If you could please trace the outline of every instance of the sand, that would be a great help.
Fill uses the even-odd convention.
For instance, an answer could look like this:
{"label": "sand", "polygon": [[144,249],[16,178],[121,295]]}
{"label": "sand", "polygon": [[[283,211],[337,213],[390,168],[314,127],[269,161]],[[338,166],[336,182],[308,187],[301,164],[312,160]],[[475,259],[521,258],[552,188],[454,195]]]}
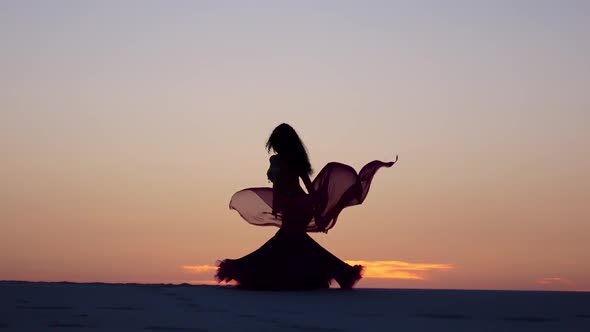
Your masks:
{"label": "sand", "polygon": [[590,331],[590,293],[558,292],[482,291],[377,289],[357,289],[349,291],[336,289],[308,292],[264,292],[242,291],[226,286],[158,285],[81,283],[37,283],[0,281],[0,332],[9,331],[325,331]]}

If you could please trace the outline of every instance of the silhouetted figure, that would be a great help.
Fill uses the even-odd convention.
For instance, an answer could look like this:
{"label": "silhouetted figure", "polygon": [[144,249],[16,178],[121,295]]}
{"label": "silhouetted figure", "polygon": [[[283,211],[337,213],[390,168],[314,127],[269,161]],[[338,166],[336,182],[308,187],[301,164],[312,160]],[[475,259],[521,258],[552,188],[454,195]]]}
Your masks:
{"label": "silhouetted figure", "polygon": [[[312,170],[305,147],[294,129],[287,124],[282,124],[274,129],[266,144],[267,149],[276,153],[270,157],[270,166],[267,173],[268,178],[273,184],[273,188],[248,188],[235,193],[231,199],[230,208],[234,209],[249,223],[262,226],[279,226],[279,231],[261,247],[250,254],[238,259],[226,259],[219,263],[216,277],[218,281],[237,281],[239,287],[245,289],[272,290],[300,290],[328,288],[332,280],[336,280],[342,288],[352,288],[361,277],[363,267],[359,265],[351,266],[338,258],[322,247],[307,234],[307,232],[326,232],[335,225],[339,213],[346,207],[362,203],[366,197],[373,177],[379,168],[392,166],[395,162],[374,161],[364,166],[358,174],[352,167],[336,162],[329,163],[323,168],[312,182],[309,176]],[[306,187],[308,194],[300,186],[300,177]]]}

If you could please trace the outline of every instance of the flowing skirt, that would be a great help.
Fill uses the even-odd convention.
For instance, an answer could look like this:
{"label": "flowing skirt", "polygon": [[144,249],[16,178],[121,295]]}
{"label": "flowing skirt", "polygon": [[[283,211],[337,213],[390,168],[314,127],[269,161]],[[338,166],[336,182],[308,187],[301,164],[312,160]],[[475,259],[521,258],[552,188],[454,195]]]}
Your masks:
{"label": "flowing skirt", "polygon": [[[386,163],[379,161],[373,161],[363,167],[358,174],[349,166],[339,163],[329,163],[319,173],[312,183],[317,193],[312,202],[308,199],[293,198],[284,202],[286,206],[282,214],[272,215],[272,205],[273,195],[272,188],[248,188],[235,193],[230,202],[230,208],[235,210],[249,223],[260,226],[276,226],[281,229],[259,249],[239,259],[225,259],[219,263],[216,278],[219,282],[235,280],[240,288],[260,290],[304,290],[328,288],[333,279],[343,288],[352,288],[361,277],[363,266],[350,266],[319,245],[306,232],[326,231],[334,226],[339,214],[344,208],[362,203],[366,199],[374,174],[382,167],[391,167],[395,162]],[[322,218],[316,221],[311,215],[318,215]],[[303,227],[290,227],[294,224],[299,224]],[[315,208],[315,213],[311,209],[311,205]]]}
{"label": "flowing skirt", "polygon": [[322,247],[305,232],[291,232],[281,229],[259,249],[239,259],[226,259],[220,263],[216,277],[218,281],[224,281],[237,280],[239,288],[255,290],[309,290],[325,288],[329,288],[332,280],[336,280],[342,288],[351,288],[361,278],[362,266],[351,266],[336,257]]}

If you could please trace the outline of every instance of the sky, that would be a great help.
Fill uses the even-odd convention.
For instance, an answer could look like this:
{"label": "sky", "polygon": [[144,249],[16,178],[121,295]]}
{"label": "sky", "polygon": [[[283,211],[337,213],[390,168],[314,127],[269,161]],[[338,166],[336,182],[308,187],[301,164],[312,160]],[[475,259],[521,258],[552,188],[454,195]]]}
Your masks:
{"label": "sky", "polygon": [[284,121],[293,125],[305,142],[316,173],[329,161],[344,162],[359,170],[367,161],[400,159],[394,167],[378,171],[364,205],[347,208],[329,234],[312,234],[313,238],[337,256],[349,262],[361,262],[368,267],[359,287],[485,289],[590,290],[590,222],[590,93],[590,2],[584,1],[204,1],[1,1],[0,5],[0,280],[201,283],[211,283],[216,260],[241,257],[263,245],[278,229],[250,225],[227,207],[231,194],[246,187],[267,186],[268,155],[263,145],[273,128]]}

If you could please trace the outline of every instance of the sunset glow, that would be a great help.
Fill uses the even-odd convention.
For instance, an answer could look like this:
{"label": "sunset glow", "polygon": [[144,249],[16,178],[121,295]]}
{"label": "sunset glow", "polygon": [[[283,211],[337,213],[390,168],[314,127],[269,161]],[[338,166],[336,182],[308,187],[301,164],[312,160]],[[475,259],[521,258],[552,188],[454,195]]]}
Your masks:
{"label": "sunset glow", "polygon": [[[434,272],[445,271],[454,268],[449,264],[435,264],[413,263],[398,261],[373,261],[345,260],[349,265],[363,265],[365,268],[363,278],[386,279],[421,280],[428,280]],[[198,274],[204,277],[215,273],[217,267],[210,265],[197,265],[193,266],[187,265],[182,267],[184,271],[194,274]]]}
{"label": "sunset glow", "polygon": [[183,266],[182,268],[187,271],[194,273],[213,273],[217,270],[217,266],[207,265],[198,265],[196,266]]}
{"label": "sunset glow", "polygon": [[449,264],[432,264],[414,263],[398,261],[367,261],[347,260],[346,262],[351,265],[361,265],[365,267],[364,278],[391,279],[428,280],[430,272],[446,271],[454,268]]}
{"label": "sunset glow", "polygon": [[571,281],[565,278],[557,277],[545,277],[547,278],[543,278],[536,281],[539,285],[561,285],[572,286],[573,284]]}
{"label": "sunset glow", "polygon": [[333,230],[309,235],[336,256],[367,267],[358,287],[391,288],[573,290],[590,289],[590,152],[590,1],[435,1],[188,1],[184,2],[32,1],[0,1],[0,215],[0,280],[118,282],[211,283],[218,260],[240,258],[258,249],[275,234],[278,228],[252,226],[227,207],[232,194],[247,187],[270,187],[266,174],[270,159],[264,145],[273,127],[284,122],[293,125],[305,143],[316,176],[323,166],[335,160],[359,169],[371,160],[399,160],[395,166],[378,171],[363,205],[343,209]]}

